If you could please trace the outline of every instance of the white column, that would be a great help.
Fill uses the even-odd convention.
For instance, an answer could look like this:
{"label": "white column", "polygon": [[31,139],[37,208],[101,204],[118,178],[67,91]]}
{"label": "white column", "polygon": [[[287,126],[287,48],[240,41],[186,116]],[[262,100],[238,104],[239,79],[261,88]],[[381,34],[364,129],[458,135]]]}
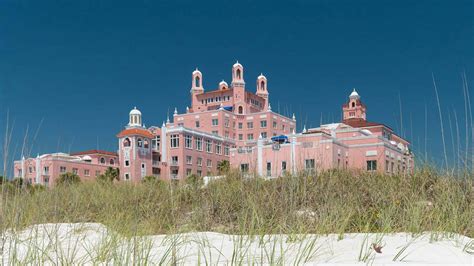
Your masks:
{"label": "white column", "polygon": [[39,153],[36,158],[36,178],[35,183],[37,184],[41,184],[41,178],[40,180],[41,170],[40,158]]}
{"label": "white column", "polygon": [[26,157],[22,156],[21,165],[22,172],[21,177],[22,178],[24,179],[26,175],[25,166],[25,158]]}
{"label": "white column", "polygon": [[293,175],[297,174],[296,173],[296,138],[295,131],[293,131],[293,134],[291,138],[291,170]]}
{"label": "white column", "polygon": [[165,123],[163,123],[161,129],[162,134],[161,139],[161,161],[163,162],[167,162],[167,129]]}
{"label": "white column", "polygon": [[257,164],[258,174],[259,176],[263,176],[263,139],[261,134],[260,133],[257,143]]}

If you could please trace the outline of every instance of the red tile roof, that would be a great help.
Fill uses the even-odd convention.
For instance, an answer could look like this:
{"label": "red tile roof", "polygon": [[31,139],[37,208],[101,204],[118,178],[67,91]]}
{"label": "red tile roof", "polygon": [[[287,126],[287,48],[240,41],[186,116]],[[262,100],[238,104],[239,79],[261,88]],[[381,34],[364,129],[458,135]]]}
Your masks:
{"label": "red tile roof", "polygon": [[88,150],[86,151],[76,152],[69,154],[72,156],[84,155],[93,154],[101,154],[105,155],[118,156],[116,152],[112,152],[101,150]]}
{"label": "red tile roof", "polygon": [[346,119],[341,122],[352,127],[360,128],[378,126],[382,126],[386,127],[390,129],[390,127],[386,126],[383,124],[374,122],[370,122],[365,120],[361,118],[349,118],[351,119]]}
{"label": "red tile roof", "polygon": [[130,135],[138,135],[149,138],[154,138],[154,135],[148,130],[140,128],[129,128],[131,129],[126,129],[121,131],[117,136],[118,138]]}

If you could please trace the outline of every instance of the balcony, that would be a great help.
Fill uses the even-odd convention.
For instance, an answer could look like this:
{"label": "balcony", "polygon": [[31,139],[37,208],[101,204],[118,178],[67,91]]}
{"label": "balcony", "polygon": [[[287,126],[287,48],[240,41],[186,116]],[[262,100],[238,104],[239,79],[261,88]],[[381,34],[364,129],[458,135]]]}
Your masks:
{"label": "balcony", "polygon": [[179,162],[177,161],[171,161],[170,164],[170,166],[178,167],[179,166]]}

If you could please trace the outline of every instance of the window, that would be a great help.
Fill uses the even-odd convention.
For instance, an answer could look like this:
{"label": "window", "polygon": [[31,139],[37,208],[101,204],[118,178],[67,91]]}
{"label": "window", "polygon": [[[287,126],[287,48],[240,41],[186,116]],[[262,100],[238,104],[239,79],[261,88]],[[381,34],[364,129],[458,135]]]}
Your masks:
{"label": "window", "polygon": [[222,147],[221,145],[223,144],[219,143],[216,143],[215,146],[215,153],[220,155],[221,153],[222,155]]}
{"label": "window", "polygon": [[20,168],[18,171],[18,176],[21,177],[22,177],[22,171]]}
{"label": "window", "polygon": [[114,159],[110,159],[109,163],[110,165],[114,165],[115,161],[114,163]]}
{"label": "window", "polygon": [[247,139],[249,140],[253,140],[253,134],[247,134]]}
{"label": "window", "polygon": [[305,162],[305,169],[307,170],[311,170],[311,171],[315,169],[315,160],[313,159],[306,159]]}
{"label": "window", "polygon": [[267,121],[265,120],[261,120],[263,121],[260,121],[261,128],[266,128],[267,126]]}
{"label": "window", "polygon": [[242,164],[240,165],[240,169],[242,173],[248,173],[249,169],[249,164],[245,163],[247,164]]}
{"label": "window", "polygon": [[60,166],[60,173],[65,173],[67,171],[66,167],[62,166]]}
{"label": "window", "polygon": [[138,138],[137,141],[137,145],[138,147],[142,147],[143,145],[142,139],[140,138]]}
{"label": "window", "polygon": [[352,102],[352,106],[354,109],[355,106],[355,102]]}
{"label": "window", "polygon": [[103,158],[100,158],[100,162],[101,164],[105,164],[106,163],[105,158],[101,157]]}
{"label": "window", "polygon": [[192,169],[188,169],[190,168],[186,169],[186,176],[190,176],[192,173]]}
{"label": "window", "polygon": [[212,119],[212,126],[218,126],[218,119]]}
{"label": "window", "polygon": [[185,148],[192,149],[192,136],[190,135],[185,135]]}
{"label": "window", "polygon": [[217,136],[218,135],[218,131],[213,131],[211,132],[212,134]]}
{"label": "window", "polygon": [[206,142],[206,151],[207,153],[211,153],[212,151],[212,142],[213,141],[209,140],[204,141]]}
{"label": "window", "polygon": [[273,121],[273,128],[276,129],[277,129],[277,122],[275,121]]}
{"label": "window", "polygon": [[285,128],[285,125],[281,125],[281,128],[284,132]]}
{"label": "window", "polygon": [[43,170],[43,174],[45,175],[49,175],[49,167],[47,166],[45,166]]}
{"label": "window", "polygon": [[129,160],[125,160],[125,166],[128,166],[126,167],[130,166],[130,164]]}
{"label": "window", "polygon": [[228,128],[229,126],[229,119],[225,119],[224,122],[224,126]]}
{"label": "window", "polygon": [[266,169],[266,174],[267,176],[271,176],[271,162],[267,162]]}
{"label": "window", "polygon": [[200,137],[196,137],[196,150],[201,151],[203,150],[202,143],[202,138]]}
{"label": "window", "polygon": [[186,156],[186,164],[191,165],[192,163],[192,156]]}
{"label": "window", "polygon": [[375,160],[368,160],[367,163],[367,170],[370,171],[376,171],[377,169],[377,161]]}
{"label": "window", "polygon": [[101,174],[100,170],[96,170],[95,173],[95,175],[96,177],[100,175]]}
{"label": "window", "polygon": [[241,73],[240,69],[237,69],[236,74],[237,79],[241,79]]}
{"label": "window", "polygon": [[248,129],[252,129],[253,127],[253,122],[247,122],[247,127]]}
{"label": "window", "polygon": [[123,146],[126,147],[130,147],[131,143],[129,138],[125,138],[123,142]]}
{"label": "window", "polygon": [[175,148],[179,147],[179,135],[175,134],[174,134],[170,136],[172,137],[170,139],[171,143],[171,148]]}
{"label": "window", "polygon": [[267,132],[262,132],[261,134],[262,138],[265,138],[263,139],[267,138]]}
{"label": "window", "polygon": [[229,156],[230,152],[229,145],[224,145],[224,155]]}
{"label": "window", "polygon": [[29,167],[29,172],[30,174],[33,173],[33,168],[31,167]]}
{"label": "window", "polygon": [[89,169],[85,169],[84,172],[84,176],[90,176],[90,173]]}
{"label": "window", "polygon": [[243,107],[241,106],[238,107],[238,112],[239,114],[243,114]]}
{"label": "window", "polygon": [[195,81],[195,87],[200,87],[200,77],[198,76],[196,76]]}
{"label": "window", "polygon": [[78,174],[78,169],[76,168],[72,168],[72,173],[74,174]]}
{"label": "window", "polygon": [[238,124],[238,128],[241,129],[243,128],[243,123],[239,122]]}
{"label": "window", "polygon": [[243,140],[243,134],[239,134],[238,137],[239,140]]}
{"label": "window", "polygon": [[125,175],[125,180],[130,180],[130,176],[127,172]]}
{"label": "window", "polygon": [[207,167],[212,167],[212,160],[211,159],[207,159]]}
{"label": "window", "polygon": [[281,169],[282,171],[286,171],[287,167],[287,165],[286,161],[282,161],[281,164]]}
{"label": "window", "polygon": [[292,126],[290,129],[290,133],[293,133],[294,129]]}
{"label": "window", "polygon": [[195,121],[195,127],[198,128],[200,127],[200,122],[199,121]]}
{"label": "window", "polygon": [[197,170],[197,174],[198,176],[202,176],[202,170]]}
{"label": "window", "polygon": [[389,167],[390,163],[387,159],[385,162],[385,171],[388,172],[389,172]]}
{"label": "window", "polygon": [[178,156],[172,156],[171,159],[172,159],[171,162],[172,165],[178,165]]}
{"label": "window", "polygon": [[199,157],[197,159],[197,164],[198,166],[202,166],[202,159],[203,158]]}
{"label": "window", "polygon": [[148,149],[149,147],[149,143],[148,139],[145,139],[143,143],[144,147],[144,148]]}

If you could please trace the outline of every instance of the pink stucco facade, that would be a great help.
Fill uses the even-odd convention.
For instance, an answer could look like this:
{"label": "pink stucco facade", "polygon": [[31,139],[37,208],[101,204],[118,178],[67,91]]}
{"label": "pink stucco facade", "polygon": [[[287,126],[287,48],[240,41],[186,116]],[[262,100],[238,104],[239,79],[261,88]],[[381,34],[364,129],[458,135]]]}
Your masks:
{"label": "pink stucco facade", "polygon": [[[28,179],[44,181],[47,175],[25,172],[32,165],[38,164],[41,170],[49,164],[49,183],[67,166],[67,171],[77,171],[85,180],[90,179],[110,166],[120,168],[120,180],[138,182],[146,176],[152,175],[164,180],[182,180],[192,174],[203,176],[217,174],[217,164],[227,159],[232,167],[263,176],[277,177],[287,173],[296,173],[300,171],[317,171],[336,168],[355,169],[390,173],[409,173],[413,171],[414,159],[409,147],[409,142],[399,136],[389,127],[383,124],[367,121],[367,108],[355,89],[342,106],[343,117],[341,121],[296,133],[296,117],[288,118],[271,110],[267,78],[261,74],[256,78],[255,93],[246,90],[243,66],[237,62],[232,67],[232,80],[230,86],[222,80],[215,89],[210,91],[204,90],[202,73],[197,69],[192,72],[192,82],[190,92],[190,105],[179,111],[175,108],[172,119],[168,119],[160,126],[144,127],[141,112],[135,108],[129,113],[129,122],[122,131],[117,134],[118,144],[117,154],[111,152],[46,155],[15,162],[15,173],[20,173]],[[106,155],[106,164],[99,160]],[[114,160],[113,166],[107,162]]]}

